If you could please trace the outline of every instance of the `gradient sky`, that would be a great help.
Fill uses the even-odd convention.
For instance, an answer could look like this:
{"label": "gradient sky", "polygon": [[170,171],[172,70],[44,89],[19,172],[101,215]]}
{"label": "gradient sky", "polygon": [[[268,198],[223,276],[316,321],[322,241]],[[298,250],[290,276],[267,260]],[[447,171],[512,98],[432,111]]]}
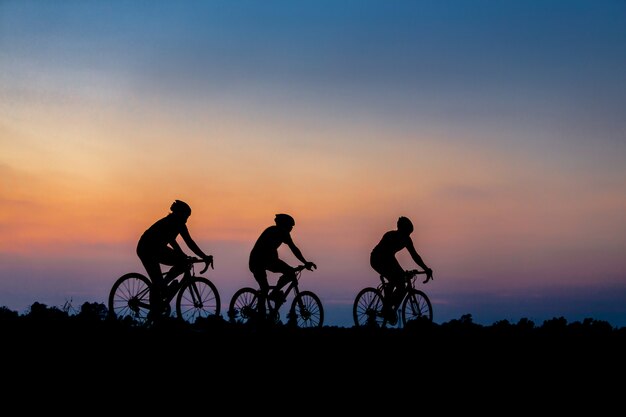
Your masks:
{"label": "gradient sky", "polygon": [[[352,326],[351,306],[360,288],[377,285],[378,277],[369,266],[369,252],[401,214],[414,220],[416,249],[434,270],[435,280],[422,287],[433,300],[435,322],[441,323],[469,313],[478,324],[529,318],[538,324],[555,317],[604,320],[626,327],[626,2],[617,0],[505,1],[274,1],[0,1],[0,304],[23,313],[35,300],[59,308],[64,303],[105,302],[114,280],[125,272],[144,271],[135,253],[136,241],[148,225],[166,214],[174,198],[191,204],[190,231],[202,248],[215,257],[215,269],[207,274],[221,292],[223,313],[235,289],[256,284],[247,268],[248,253],[258,235],[280,211],[295,216],[294,240],[319,270],[304,273],[301,288],[317,291],[326,309],[326,325]],[[408,270],[415,267],[404,252],[398,257]],[[281,248],[285,260],[296,265],[295,257]]]}

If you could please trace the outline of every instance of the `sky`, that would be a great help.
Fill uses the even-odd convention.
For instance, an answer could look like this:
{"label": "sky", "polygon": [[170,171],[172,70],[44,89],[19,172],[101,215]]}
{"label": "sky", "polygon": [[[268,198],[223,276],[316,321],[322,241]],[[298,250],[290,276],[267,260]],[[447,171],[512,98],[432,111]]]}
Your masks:
{"label": "sky", "polygon": [[[479,324],[530,319],[537,323],[560,316],[571,322],[591,318],[626,327],[626,9],[626,2],[617,0],[473,1],[456,0],[178,1],[0,1],[0,305],[24,313],[34,301],[61,308],[69,300],[76,308],[84,302],[105,302],[113,282],[124,273],[144,270],[135,253],[137,239],[150,224],[167,214],[174,199],[186,201],[193,209],[188,225],[196,242],[215,259],[215,269],[206,273],[219,289],[223,313],[237,288],[256,285],[247,265],[252,244],[277,213],[289,213],[297,220],[292,236],[306,258],[318,264],[315,272],[304,271],[300,287],[317,293],[325,308],[325,325],[353,326],[352,304],[360,288],[378,285],[378,276],[369,265],[369,253],[385,231],[395,229],[397,217],[408,216],[416,226],[412,237],[419,254],[434,271],[434,281],[419,286],[432,300],[435,322],[442,323],[469,314]],[[397,257],[407,270],[417,267],[404,250]],[[284,245],[279,254],[291,265],[299,263]]]}

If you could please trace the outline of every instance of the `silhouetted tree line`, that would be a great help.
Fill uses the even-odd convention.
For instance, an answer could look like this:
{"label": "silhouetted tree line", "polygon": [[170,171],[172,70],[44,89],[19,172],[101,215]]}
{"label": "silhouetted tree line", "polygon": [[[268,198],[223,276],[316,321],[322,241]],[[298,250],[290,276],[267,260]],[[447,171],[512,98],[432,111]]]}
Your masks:
{"label": "silhouetted tree line", "polygon": [[[228,387],[257,387],[251,380],[260,375],[274,391],[280,385],[281,391],[301,389],[301,372],[310,381],[315,373],[325,386],[324,393],[343,392],[347,386],[371,387],[372,382],[377,393],[382,389],[393,395],[400,387],[412,395],[426,387],[447,392],[457,392],[489,386],[493,389],[525,388],[527,381],[532,381],[534,390],[552,391],[556,384],[573,390],[583,381],[593,381],[595,388],[604,387],[603,375],[610,373],[618,375],[625,369],[626,328],[615,328],[605,321],[592,319],[570,322],[559,316],[538,325],[525,317],[515,323],[503,319],[487,326],[475,323],[470,313],[444,323],[411,322],[401,329],[325,326],[321,328],[298,329],[283,324],[265,328],[233,323],[220,317],[198,320],[192,324],[173,318],[153,327],[140,325],[130,320],[110,317],[105,304],[85,303],[78,309],[61,308],[36,302],[23,314],[0,306],[0,354],[6,361],[20,366],[4,366],[13,373],[4,377],[31,386],[33,379],[31,373],[22,371],[25,366],[48,378],[41,381],[63,378],[69,382],[94,383],[103,390],[119,386],[115,382],[135,384],[153,380],[167,387],[172,386],[167,381],[191,380],[199,375],[210,376],[204,380]],[[377,383],[404,379],[412,381],[406,385]],[[284,383],[297,374],[297,383]],[[100,379],[109,381],[112,375],[114,381],[100,384]],[[204,382],[198,385],[206,395]]]}
{"label": "silhouetted tree line", "polygon": [[[581,321],[568,322],[564,317],[557,317],[544,321],[540,326],[527,318],[522,318],[516,324],[506,320],[497,321],[490,325],[483,325],[475,323],[471,314],[465,314],[458,319],[454,319],[440,324],[427,322],[410,322],[402,329],[380,329],[352,328],[365,333],[375,331],[429,333],[438,332],[470,336],[490,335],[513,336],[548,335],[559,336],[572,335],[595,336],[622,335],[626,338],[626,327],[616,327],[605,321],[588,318]],[[129,319],[119,319],[111,318],[108,314],[108,309],[105,304],[94,302],[84,302],[78,310],[71,307],[67,308],[61,308],[40,303],[35,301],[25,313],[21,314],[4,306],[0,307],[0,325],[11,323],[15,325],[20,323],[67,324],[96,325],[100,323],[107,323],[129,328],[142,327]],[[164,325],[171,329],[183,330],[187,329],[196,331],[223,328],[234,328],[247,326],[229,323],[221,317],[200,319],[195,323],[191,324],[172,318]],[[323,327],[335,331],[346,329],[334,326]],[[313,333],[318,329],[302,329],[309,330]]]}

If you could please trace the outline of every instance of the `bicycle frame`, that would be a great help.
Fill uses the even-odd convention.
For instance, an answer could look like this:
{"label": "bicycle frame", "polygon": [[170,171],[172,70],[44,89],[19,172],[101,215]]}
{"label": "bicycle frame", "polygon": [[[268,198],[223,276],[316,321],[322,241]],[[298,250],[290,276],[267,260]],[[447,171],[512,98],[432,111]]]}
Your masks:
{"label": "bicycle frame", "polygon": [[[300,293],[299,286],[298,286],[300,277],[303,269],[305,269],[303,265],[301,265],[295,268],[295,278],[287,285],[286,289],[283,290],[284,294],[283,298],[278,302],[272,300],[268,297],[266,297],[266,306],[273,311],[276,312],[285,304],[292,291],[294,292],[293,297],[297,297]],[[269,289],[268,294],[273,290],[277,288],[277,284],[268,286]],[[274,302],[274,305],[270,304]],[[260,288],[258,290],[260,293]]]}
{"label": "bicycle frame", "polygon": [[[424,318],[432,322],[432,305],[426,293],[417,288],[415,283],[418,274],[427,274],[427,271],[413,270],[405,270],[404,293],[402,299],[395,308],[396,320],[389,320],[385,317],[384,310],[384,306],[387,301],[386,292],[391,284],[386,277],[380,275],[380,283],[375,287],[367,287],[362,289],[356,296],[353,306],[353,316],[356,326],[373,325],[385,327],[403,326],[406,322]],[[430,279],[430,275],[424,282],[425,283]]]}
{"label": "bicycle frame", "polygon": [[[415,282],[418,274],[426,274],[426,271],[416,270],[406,270],[404,279],[405,289],[404,287],[405,293],[400,303],[397,307],[398,308],[401,306],[409,292],[410,289],[416,289]],[[377,287],[377,288],[385,298],[385,290],[390,284],[389,280],[385,277],[381,275],[380,278],[381,283]]]}
{"label": "bicycle frame", "polygon": [[[322,327],[324,315],[323,308],[321,301],[315,293],[305,290],[300,290],[299,283],[304,264],[294,268],[295,278],[285,285],[283,295],[279,300],[272,299],[269,294],[273,290],[277,289],[277,285],[269,285],[267,294],[263,294],[265,299],[264,305],[259,305],[261,294],[261,288],[243,287],[236,291],[231,300],[228,312],[229,319],[233,322],[246,323],[250,320],[257,323],[262,322],[269,318],[269,322],[279,323],[279,311],[291,296],[292,298],[288,315],[288,324],[292,324],[298,327]],[[269,312],[269,316],[261,313],[264,306],[265,312]]]}
{"label": "bicycle frame", "polygon": [[[201,296],[195,283],[192,279],[196,277],[195,272],[194,264],[197,263],[204,262],[203,260],[195,258],[190,258],[179,284],[178,290],[170,294],[168,293],[166,301],[170,303],[178,293],[180,289],[184,288],[187,282],[191,280],[191,286],[193,290],[191,293],[192,297],[194,303],[197,303]],[[173,278],[165,282],[166,286],[171,284],[177,277],[173,277]],[[201,274],[207,270],[209,265],[205,263],[205,266],[200,273]],[[169,271],[163,273],[164,278],[168,273]]]}
{"label": "bicycle frame", "polygon": [[[182,273],[166,281],[163,290],[163,300],[165,307],[163,314],[170,316],[172,309],[171,303],[176,297],[176,315],[180,318],[191,322],[198,318],[213,315],[219,315],[220,303],[219,294],[214,284],[208,279],[195,273],[194,264],[204,262],[205,266],[200,273],[204,273],[212,263],[195,257],[189,257]],[[109,312],[113,315],[123,317],[129,316],[144,323],[153,307],[150,301],[150,292],[154,285],[148,277],[140,273],[132,272],[122,276],[114,283],[109,296]],[[171,282],[180,278],[177,288],[171,288]],[[169,271],[162,273],[165,278]]]}
{"label": "bicycle frame", "polygon": [[[183,274],[177,291],[168,293],[167,287],[179,277],[174,277],[166,281],[165,278],[170,271],[161,272],[164,280],[165,291],[167,294],[165,301],[168,305],[175,298],[181,288],[185,286],[187,282],[191,280],[195,277],[194,263],[204,262],[199,259],[192,258],[189,261]],[[139,300],[148,299],[149,301],[149,296],[150,286],[137,293],[137,295]],[[192,287],[194,291],[192,293],[193,301],[196,302],[201,297],[196,286],[192,281]],[[139,301],[139,306],[145,308],[150,308],[150,304],[145,302]],[[208,267],[208,265],[200,272],[202,273],[206,271]]]}

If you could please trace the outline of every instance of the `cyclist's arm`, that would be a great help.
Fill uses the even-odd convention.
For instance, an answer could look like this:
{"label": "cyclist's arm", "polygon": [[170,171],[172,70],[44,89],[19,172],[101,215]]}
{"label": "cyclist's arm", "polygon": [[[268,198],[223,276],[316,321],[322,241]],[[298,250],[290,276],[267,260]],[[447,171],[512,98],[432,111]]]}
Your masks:
{"label": "cyclist's arm", "polygon": [[170,246],[177,252],[184,253],[182,249],[176,240],[177,239],[172,239],[169,243]]}
{"label": "cyclist's arm", "polygon": [[312,262],[307,261],[304,257],[299,249],[291,239],[289,239],[284,243],[286,243],[296,258],[302,262],[307,268],[307,269],[316,268],[316,265]]}
{"label": "cyclist's arm", "polygon": [[432,270],[425,263],[421,257],[417,252],[413,244],[412,243],[407,246],[407,250],[408,250],[412,258],[417,265],[421,267],[430,274],[432,274]]}
{"label": "cyclist's arm", "polygon": [[192,238],[186,226],[181,230],[180,234],[187,246],[198,256],[203,259],[204,259],[208,258],[208,254],[207,256],[199,247]]}

